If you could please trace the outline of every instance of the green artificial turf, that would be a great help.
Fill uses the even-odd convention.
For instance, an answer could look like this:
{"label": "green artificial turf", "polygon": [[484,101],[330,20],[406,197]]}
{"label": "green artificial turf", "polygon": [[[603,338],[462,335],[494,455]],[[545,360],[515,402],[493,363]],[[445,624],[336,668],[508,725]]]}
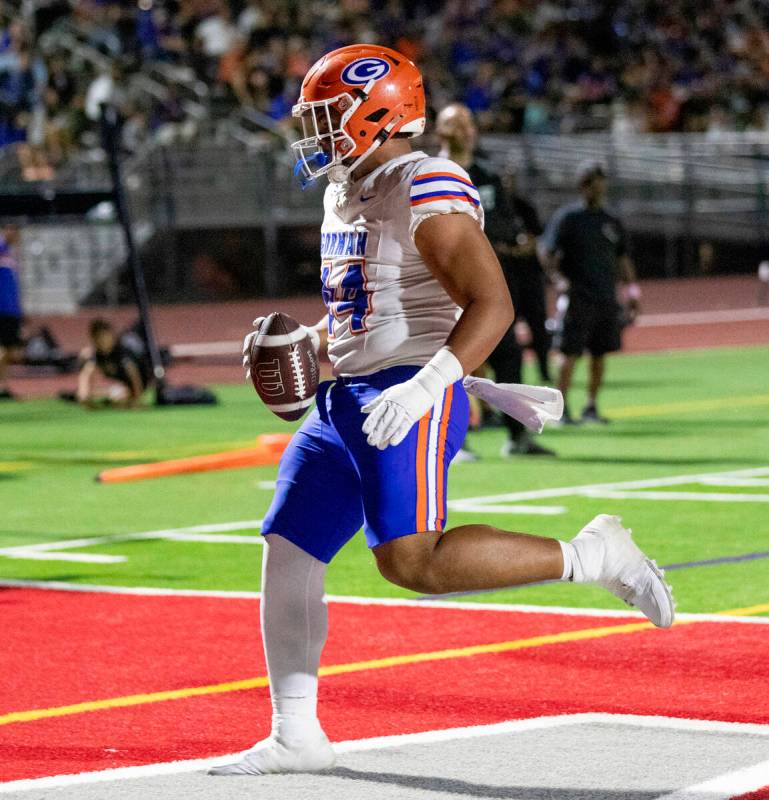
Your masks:
{"label": "green artificial turf", "polygon": [[[259,433],[292,430],[263,407],[249,386],[217,386],[220,406],[89,412],[54,400],[0,404],[0,548],[86,537],[95,537],[260,519],[268,507],[271,493],[263,484],[275,478],[276,467],[232,470],[104,486],[93,479],[106,467],[208,453],[249,445]],[[471,435],[470,444],[482,457],[477,463],[453,465],[450,474],[450,500],[559,488],[764,468],[769,485],[769,385],[766,380],[769,347],[615,356],[610,362],[601,411],[613,419],[612,425],[546,430],[540,441],[558,451],[557,459],[499,458],[504,431],[492,428]],[[449,525],[482,522],[509,529],[569,538],[597,512],[620,513],[642,547],[661,564],[697,561],[769,550],[769,503],[759,500],[769,487],[704,485],[693,477],[680,485],[656,487],[652,491],[760,495],[752,502],[589,497],[574,493],[557,497],[498,502],[562,507],[566,512],[548,516],[511,512],[449,511]],[[127,560],[110,564],[0,557],[0,577],[137,586],[234,590],[258,590],[261,546],[252,544],[183,542],[152,539],[105,542],[64,552],[123,556]],[[681,611],[714,611],[769,603],[769,558],[669,572]],[[360,533],[331,564],[327,584],[328,593],[373,596],[413,596],[380,578]],[[471,600],[614,608],[622,606],[600,589],[552,584],[471,596]],[[584,399],[584,365],[569,403],[577,415]],[[257,535],[252,528],[225,534]]]}

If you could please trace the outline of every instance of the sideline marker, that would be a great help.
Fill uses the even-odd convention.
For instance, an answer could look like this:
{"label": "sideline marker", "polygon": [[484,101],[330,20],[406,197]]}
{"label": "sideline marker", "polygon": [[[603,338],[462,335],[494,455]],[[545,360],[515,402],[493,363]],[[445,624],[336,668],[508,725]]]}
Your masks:
{"label": "sideline marker", "polygon": [[284,433],[258,435],[254,447],[241,449],[206,455],[126,466],[104,470],[96,476],[96,481],[102,483],[117,483],[208,471],[257,466],[274,465],[278,463],[290,440],[292,434]]}

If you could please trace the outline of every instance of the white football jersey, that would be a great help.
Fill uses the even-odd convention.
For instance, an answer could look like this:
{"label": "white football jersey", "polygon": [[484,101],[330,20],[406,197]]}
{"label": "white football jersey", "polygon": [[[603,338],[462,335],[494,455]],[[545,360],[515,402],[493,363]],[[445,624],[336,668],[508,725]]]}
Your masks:
{"label": "white football jersey", "polygon": [[437,214],[467,213],[483,225],[483,212],[478,192],[464,169],[449,159],[432,157],[416,151],[388,161],[355,183],[329,183],[324,198],[324,219],[321,229],[321,273],[323,297],[329,313],[329,354],[335,376],[367,375],[395,365],[425,365],[445,343],[461,312],[424,263],[413,240],[419,222]]}

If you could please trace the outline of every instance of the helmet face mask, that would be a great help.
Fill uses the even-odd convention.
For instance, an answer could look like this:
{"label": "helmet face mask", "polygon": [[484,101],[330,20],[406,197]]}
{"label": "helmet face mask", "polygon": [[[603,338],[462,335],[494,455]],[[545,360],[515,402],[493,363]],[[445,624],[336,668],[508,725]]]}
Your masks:
{"label": "helmet face mask", "polygon": [[327,172],[332,181],[343,181],[346,177],[346,170],[340,170],[344,161],[355,148],[355,142],[344,126],[361,101],[354,101],[350,94],[344,93],[328,99],[312,102],[299,102],[292,108],[292,116],[302,121],[303,138],[293,143],[291,147],[297,159],[297,163],[294,171],[306,186]]}
{"label": "helmet face mask", "polygon": [[388,48],[371,45],[354,45],[338,49],[321,58],[309,71],[302,84],[301,95],[291,114],[302,122],[304,137],[291,145],[297,160],[294,171],[304,187],[326,173],[332,182],[343,182],[375,150],[397,132],[413,136],[422,133],[425,123],[424,96],[421,75],[415,65],[399,53]]}

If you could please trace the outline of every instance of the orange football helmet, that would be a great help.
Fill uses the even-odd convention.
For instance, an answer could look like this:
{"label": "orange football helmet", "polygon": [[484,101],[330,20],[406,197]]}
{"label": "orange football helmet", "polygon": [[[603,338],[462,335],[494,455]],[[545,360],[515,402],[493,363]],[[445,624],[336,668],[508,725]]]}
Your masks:
{"label": "orange football helmet", "polygon": [[332,181],[343,182],[354,169],[380,145],[398,132],[416,136],[425,131],[425,99],[421,73],[411,61],[397,51],[378,45],[359,44],[343,47],[326,54],[311,67],[303,81],[300,97],[291,114],[302,121],[304,138],[291,144],[298,161],[293,172],[306,184],[326,173]]}

